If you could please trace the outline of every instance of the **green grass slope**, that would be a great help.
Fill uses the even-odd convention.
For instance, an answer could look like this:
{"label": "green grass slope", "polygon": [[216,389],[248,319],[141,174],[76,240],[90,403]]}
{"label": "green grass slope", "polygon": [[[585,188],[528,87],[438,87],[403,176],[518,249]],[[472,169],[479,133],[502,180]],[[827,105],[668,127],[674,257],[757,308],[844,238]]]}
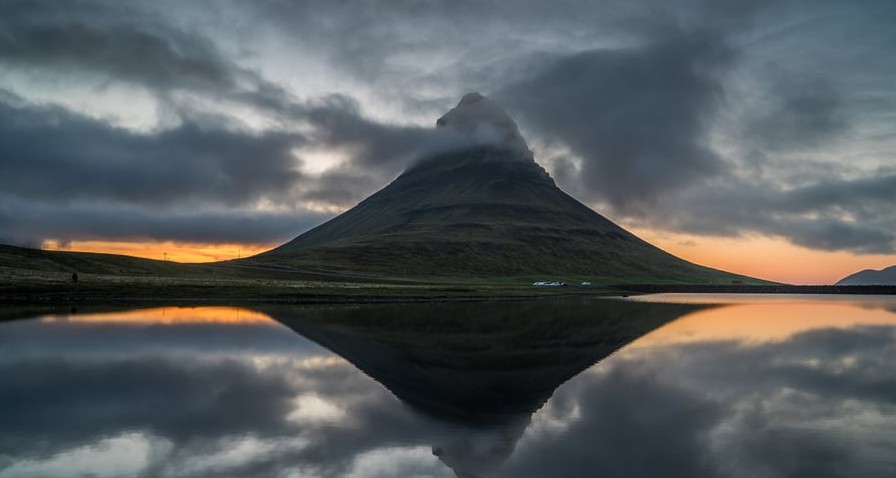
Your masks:
{"label": "green grass slope", "polygon": [[[521,297],[557,295],[572,292],[584,294],[601,291],[576,290],[568,291],[555,288],[533,288],[527,284],[512,281],[495,284],[436,283],[412,280],[396,281],[316,273],[312,271],[269,269],[218,263],[208,264],[184,264],[117,255],[37,250],[0,244],[0,302],[27,302],[56,303],[116,300],[141,301],[171,300],[232,302],[245,300],[254,301],[339,302],[438,300],[456,298]],[[71,282],[72,273],[78,273],[78,283]]]}
{"label": "green grass slope", "polygon": [[159,275],[176,276],[201,274],[202,270],[193,266],[169,261],[154,260],[122,255],[63,251],[48,251],[0,244],[0,269],[15,270],[28,270],[36,272],[59,273],[85,273],[119,275]]}
{"label": "green grass slope", "polygon": [[288,268],[306,268],[395,277],[477,277],[481,278],[514,277],[522,279],[572,277],[606,283],[635,282],[722,283],[758,281],[689,263],[650,245],[564,193],[536,162],[505,150],[482,148],[429,159],[404,173],[393,182],[343,214],[272,251],[247,259],[243,263]]}

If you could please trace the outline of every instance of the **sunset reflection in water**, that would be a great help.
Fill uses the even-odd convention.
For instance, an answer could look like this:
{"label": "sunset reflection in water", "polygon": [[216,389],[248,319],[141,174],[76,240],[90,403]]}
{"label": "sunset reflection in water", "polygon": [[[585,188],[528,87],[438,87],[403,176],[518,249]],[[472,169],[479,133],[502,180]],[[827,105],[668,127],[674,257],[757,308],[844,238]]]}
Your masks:
{"label": "sunset reflection in water", "polygon": [[[896,452],[896,300],[878,297],[661,295],[635,298],[630,306],[616,300],[588,299],[502,303],[292,307],[158,307],[123,311],[80,309],[73,313],[40,315],[0,325],[0,477],[109,476],[297,476],[320,477],[363,476],[497,477],[584,476],[676,476],[739,477],[756,476],[895,476]],[[496,422],[462,423],[427,412],[443,410],[444,391],[426,395],[429,379],[434,387],[443,375],[459,388],[468,369],[470,392],[484,399],[500,391],[473,377],[496,377],[524,393],[548,372],[567,370],[556,360],[572,358],[569,347],[589,335],[580,325],[606,320],[611,332],[627,322],[661,317],[667,301],[712,305],[678,310],[661,326],[546,392],[551,397],[533,413],[520,404]],[[452,369],[450,356],[435,350],[443,364],[436,367],[416,331],[375,327],[404,313],[409,325],[429,316],[442,325],[448,345],[469,331],[498,340],[495,352],[469,341],[469,354]],[[507,344],[532,344],[524,370],[500,357],[523,353]],[[303,329],[351,357],[353,362],[296,333]],[[488,352],[490,363],[466,361],[481,351]],[[517,323],[528,331],[502,331],[500,327]],[[578,328],[562,333],[552,325],[565,323]],[[488,410],[501,406],[492,397]],[[484,320],[496,314],[507,319]]]}

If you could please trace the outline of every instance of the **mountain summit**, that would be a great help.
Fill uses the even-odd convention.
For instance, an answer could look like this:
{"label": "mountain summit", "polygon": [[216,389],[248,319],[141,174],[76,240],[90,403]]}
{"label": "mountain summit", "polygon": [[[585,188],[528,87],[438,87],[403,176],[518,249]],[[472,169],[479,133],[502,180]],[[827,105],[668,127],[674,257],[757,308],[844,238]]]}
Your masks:
{"label": "mountain summit", "polygon": [[600,281],[647,282],[729,282],[744,278],[689,263],[648,244],[560,190],[546,171],[537,163],[513,120],[497,104],[477,93],[470,93],[436,122],[438,126],[474,136],[474,146],[422,159],[389,184],[348,211],[277,248],[246,260],[257,265],[310,269],[388,277],[534,277],[557,278],[575,276]]}
{"label": "mountain summit", "polygon": [[477,139],[492,142],[496,145],[520,153],[524,156],[532,158],[532,154],[527,144],[521,135],[515,122],[498,104],[476,92],[471,92],[463,96],[458,105],[439,118],[436,123],[437,127],[450,129],[473,137]]}

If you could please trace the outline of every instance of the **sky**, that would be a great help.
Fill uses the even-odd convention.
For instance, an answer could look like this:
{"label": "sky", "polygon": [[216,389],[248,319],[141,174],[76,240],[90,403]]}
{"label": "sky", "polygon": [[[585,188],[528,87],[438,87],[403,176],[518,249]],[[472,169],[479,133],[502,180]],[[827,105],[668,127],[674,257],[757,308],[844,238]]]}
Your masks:
{"label": "sky", "polygon": [[59,249],[102,251],[184,261],[204,261],[244,257],[280,244],[342,212],[390,182],[410,164],[445,144],[432,134],[436,121],[466,93],[476,90],[496,101],[514,117],[536,158],[566,192],[654,244],[693,262],[759,277],[793,283],[831,283],[857,270],[896,265],[896,28],[896,3],[885,0],[751,0],[465,1],[79,1],[6,1],[0,3],[0,243]]}

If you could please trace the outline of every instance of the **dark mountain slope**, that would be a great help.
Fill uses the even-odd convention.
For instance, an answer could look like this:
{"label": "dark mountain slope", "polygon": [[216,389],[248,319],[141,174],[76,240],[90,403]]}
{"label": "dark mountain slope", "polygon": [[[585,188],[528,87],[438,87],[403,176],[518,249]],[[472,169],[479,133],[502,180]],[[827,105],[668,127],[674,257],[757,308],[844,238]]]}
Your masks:
{"label": "dark mountain slope", "polygon": [[385,188],[338,217],[280,247],[253,259],[259,262],[288,264],[385,275],[448,276],[514,276],[570,274],[590,276],[630,277],[634,280],[709,281],[722,279],[725,274],[680,260],[646,243],[577,201],[559,189],[545,171],[533,161],[525,162],[514,159],[511,151],[479,148],[431,159],[406,172]]}
{"label": "dark mountain slope", "polygon": [[278,267],[319,269],[384,276],[449,277],[547,277],[570,276],[630,282],[730,282],[746,278],[695,265],[675,257],[636,237],[560,190],[545,170],[535,162],[512,121],[490,101],[481,97],[467,95],[456,108],[439,120],[441,126],[463,131],[481,119],[476,131],[489,126],[504,138],[487,146],[477,146],[432,157],[413,166],[387,186],[343,214],[273,250],[246,260],[252,264]]}

